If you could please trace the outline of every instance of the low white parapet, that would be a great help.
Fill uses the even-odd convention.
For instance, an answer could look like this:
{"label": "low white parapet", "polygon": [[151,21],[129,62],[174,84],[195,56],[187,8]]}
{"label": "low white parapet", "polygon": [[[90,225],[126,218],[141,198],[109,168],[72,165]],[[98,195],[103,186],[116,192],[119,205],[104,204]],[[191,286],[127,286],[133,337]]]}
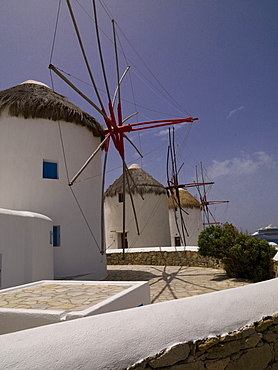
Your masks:
{"label": "low white parapet", "polygon": [[0,336],[0,361],[2,368],[15,370],[46,369],[58,370],[88,369],[100,370],[105,369],[123,369],[141,360],[158,353],[163,349],[171,347],[177,344],[222,335],[239,329],[260,320],[264,317],[274,315],[278,310],[278,278],[245,286],[187,298],[170,301],[122,311],[113,312],[41,327]]}
{"label": "low white parapet", "polygon": [[132,282],[66,281],[48,280],[50,281],[42,281],[6,289],[0,290],[0,334],[3,334],[50,324],[99,314],[114,311],[146,305],[150,303],[150,290],[148,282]]}
{"label": "low white parapet", "polygon": [[[158,247],[138,248],[129,248],[125,249],[125,252],[128,253],[132,253],[151,252],[166,252],[185,251],[198,251],[199,248],[196,246],[181,246],[175,247],[177,246],[172,247],[171,246],[167,247]],[[107,249],[105,254],[122,253],[122,249]]]}

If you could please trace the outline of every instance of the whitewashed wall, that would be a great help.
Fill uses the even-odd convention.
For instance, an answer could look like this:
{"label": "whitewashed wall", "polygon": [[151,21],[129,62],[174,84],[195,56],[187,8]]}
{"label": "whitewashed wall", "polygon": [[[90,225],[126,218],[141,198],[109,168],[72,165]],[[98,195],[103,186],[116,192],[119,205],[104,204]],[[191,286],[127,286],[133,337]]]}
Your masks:
{"label": "whitewashed wall", "polygon": [[1,274],[1,289],[34,281],[44,279],[53,279],[53,248],[50,242],[50,234],[52,231],[52,220],[45,216],[35,213],[19,211],[13,211],[4,209],[0,209],[0,236]]}
{"label": "whitewashed wall", "polygon": [[[165,195],[157,195],[150,193],[152,194],[144,194],[144,201],[139,194],[133,195],[134,203],[138,220],[140,235],[138,235],[133,211],[131,201],[129,194],[126,194],[126,227],[128,243],[128,248],[157,247],[170,246],[170,234],[168,214],[168,206],[166,193]],[[120,242],[120,236],[119,231],[122,231],[123,227],[123,221],[122,217],[123,207],[123,203],[118,203],[118,195],[111,197],[106,197],[105,200],[106,226],[106,242],[107,248],[115,249],[121,247]]]}
{"label": "whitewashed wall", "polygon": [[[188,233],[185,232],[186,245],[193,246],[198,246],[198,237],[200,233],[203,229],[202,214],[200,208],[193,207],[195,208],[183,208],[188,214],[182,212],[183,217]],[[179,234],[177,226],[175,219],[175,213],[174,209],[169,209],[169,221],[170,225],[171,243],[172,246],[175,246],[175,237],[180,235]],[[181,223],[181,218],[178,210],[176,213],[178,226],[181,233],[182,232]]]}
{"label": "whitewashed wall", "polygon": [[124,369],[136,362],[158,353],[163,349],[171,347],[175,344],[227,334],[260,320],[264,317],[277,313],[278,289],[278,278],[267,281],[238,288],[220,291],[182,299],[175,300],[127,310],[114,312],[18,332],[0,336],[0,361],[2,368],[15,370],[46,369],[56,370],[61,369],[92,369],[96,370],[109,369]]}
{"label": "whitewashed wall", "polygon": [[[0,207],[17,210],[27,210],[44,214],[53,219],[53,225],[61,225],[61,247],[54,248],[54,265],[55,277],[62,277],[90,273],[93,279],[100,279],[106,277],[106,260],[99,254],[100,243],[101,171],[101,152],[97,155],[82,175],[82,179],[87,178],[91,179],[74,185],[73,190],[94,235],[94,239],[69,188],[58,123],[53,121],[42,119],[27,119],[8,116],[7,112],[3,112],[0,118]],[[92,153],[100,142],[100,138],[96,138],[87,128],[76,125],[72,123],[60,122],[64,148],[69,177],[72,178]],[[59,180],[42,179],[42,164],[44,159],[58,162],[59,174]]]}

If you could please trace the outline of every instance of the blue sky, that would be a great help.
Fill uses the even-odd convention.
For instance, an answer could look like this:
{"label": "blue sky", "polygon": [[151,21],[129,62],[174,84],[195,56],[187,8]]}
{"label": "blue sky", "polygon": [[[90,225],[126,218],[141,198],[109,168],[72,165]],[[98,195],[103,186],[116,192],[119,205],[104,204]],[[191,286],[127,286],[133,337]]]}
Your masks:
{"label": "blue sky", "polygon": [[[277,190],[278,186],[277,112],[278,84],[278,28],[277,24],[278,4],[277,0],[116,0],[97,0],[100,32],[110,89],[113,93],[116,84],[115,63],[112,43],[111,16],[115,19],[120,51],[119,61],[121,72],[130,64],[131,68],[122,85],[124,117],[136,111],[140,113],[132,121],[185,117],[189,115],[200,118],[191,125],[180,125],[175,127],[178,166],[183,165],[179,178],[181,183],[195,181],[195,166],[202,162],[206,179],[216,182],[207,195],[209,200],[230,200],[229,204],[223,204],[210,208],[220,222],[230,222],[244,231],[254,232],[256,228],[271,224],[278,226]],[[1,31],[0,46],[0,89],[3,90],[29,79],[42,81],[103,122],[98,114],[57,77],[53,75],[53,87],[48,68],[49,62],[71,74],[73,82],[96,102],[76,39],[65,1],[61,3],[60,14],[55,40],[54,35],[59,0],[2,0],[0,18]],[[166,160],[168,140],[168,129],[155,129],[129,135],[145,157],[141,160],[130,145],[126,143],[126,156],[128,164],[138,163],[155,178],[166,185]],[[105,104],[107,100],[103,92],[104,86],[96,47],[91,1],[87,0],[71,1],[95,79]],[[121,161],[111,146],[108,161],[107,186],[121,174]],[[189,189],[195,196],[197,190]]]}

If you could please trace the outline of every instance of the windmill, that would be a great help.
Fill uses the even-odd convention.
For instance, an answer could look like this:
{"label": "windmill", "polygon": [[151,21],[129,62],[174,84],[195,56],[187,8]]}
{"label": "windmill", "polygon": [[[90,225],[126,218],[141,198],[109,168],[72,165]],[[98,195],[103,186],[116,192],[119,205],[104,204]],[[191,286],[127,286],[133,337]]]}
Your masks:
{"label": "windmill", "polygon": [[[130,67],[126,69],[122,76],[120,76],[120,70],[115,22],[112,18],[113,39],[116,69],[116,75],[117,85],[113,97],[109,90],[108,81],[104,60],[99,29],[96,5],[96,1],[93,0],[93,16],[97,41],[98,50],[103,79],[107,100],[107,109],[102,100],[86,54],[81,35],[70,1],[66,0],[67,5],[82,54],[90,80],[95,92],[98,102],[97,104],[95,103],[69,80],[62,71],[57,68],[51,63],[48,68],[57,75],[94,108],[102,117],[106,126],[104,139],[68,184],[72,187],[83,171],[101,149],[104,149],[104,154],[102,186],[102,206],[101,217],[102,221],[101,242],[101,253],[105,254],[104,237],[104,204],[103,206],[107,156],[110,143],[112,142],[122,161],[123,183],[123,233],[125,233],[125,183],[133,180],[128,178],[125,151],[125,139],[134,147],[141,157],[143,156],[128,137],[127,133],[148,129],[178,124],[187,122],[190,123],[198,119],[191,117],[176,119],[155,120],[132,123],[126,123],[128,119],[132,118],[136,113],[126,118],[123,118],[122,102],[121,95],[121,84]],[[124,254],[125,239],[123,237],[122,244]],[[136,215],[135,207],[133,209],[134,215]]]}
{"label": "windmill", "polygon": [[226,203],[229,203],[229,201],[210,201],[207,199],[207,195],[210,188],[205,186],[214,184],[213,182],[211,183],[205,183],[204,176],[203,165],[201,161],[200,164],[200,168],[202,183],[198,183],[198,169],[196,165],[196,185],[199,196],[202,209],[203,213],[203,223],[204,227],[211,225],[216,225],[221,223],[219,222],[218,222],[213,214],[209,208],[210,205],[214,205]]}
{"label": "windmill", "polygon": [[[173,211],[176,228],[180,244],[186,246],[186,239],[190,236],[189,233],[188,226],[186,223],[186,216],[188,216],[188,212],[183,208],[181,200],[181,189],[186,189],[192,187],[197,187],[198,190],[201,186],[205,187],[205,186],[213,184],[213,182],[205,182],[203,177],[201,182],[186,183],[180,183],[178,178],[181,170],[184,164],[183,162],[178,168],[177,161],[177,148],[175,144],[175,131],[173,126],[171,133],[171,128],[169,128],[169,143],[168,147],[166,164],[167,184],[166,188],[168,193],[170,207]],[[201,207],[205,207],[203,203],[201,203]]]}

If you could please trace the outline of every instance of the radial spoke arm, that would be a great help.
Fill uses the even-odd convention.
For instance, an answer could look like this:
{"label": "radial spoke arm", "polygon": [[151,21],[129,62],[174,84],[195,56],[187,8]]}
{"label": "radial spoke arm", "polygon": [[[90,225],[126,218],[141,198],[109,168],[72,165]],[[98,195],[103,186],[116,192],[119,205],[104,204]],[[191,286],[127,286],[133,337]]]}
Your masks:
{"label": "radial spoke arm", "polygon": [[[135,220],[136,227],[137,231],[137,234],[140,235],[138,220],[135,207],[133,198],[131,190],[129,181],[128,176],[127,174],[126,178],[129,191],[129,194],[132,206],[134,216]],[[127,173],[129,172],[127,168],[127,166],[125,162],[125,166]]]}
{"label": "radial spoke arm", "polygon": [[139,113],[140,112],[134,112],[134,113],[125,118],[122,122],[123,123],[124,123],[131,118]]}
{"label": "radial spoke arm", "polygon": [[[143,122],[130,124],[125,125],[121,126],[117,126],[117,129],[114,131],[121,132],[128,132],[142,130],[152,128],[156,128],[166,126],[183,123],[188,122],[194,122],[192,121],[199,119],[190,117],[188,118],[181,119],[165,120],[160,120]],[[106,129],[105,131],[106,133],[110,130]],[[138,127],[136,126],[141,126],[144,125],[144,127]]]}
{"label": "radial spoke arm", "polygon": [[144,198],[141,192],[132,176],[130,172],[129,170],[128,172],[128,168],[125,162],[125,167],[127,175],[129,176],[138,193],[141,197],[142,200],[144,200]]}
{"label": "radial spoke arm", "polygon": [[105,214],[104,205],[105,195],[104,197],[105,181],[106,169],[108,152],[106,151],[104,156],[104,160],[102,178],[102,184],[101,197],[102,195],[101,204],[101,254],[104,254],[105,252]]}
{"label": "radial spoke arm", "polygon": [[73,185],[73,184],[79,176],[85,169],[98,152],[102,147],[103,145],[109,137],[109,135],[108,134],[105,138],[99,145],[93,153],[88,159],[78,172],[72,179],[69,183],[69,186]]}
{"label": "radial spoke arm", "polygon": [[126,172],[126,168],[125,164],[124,159],[122,159],[123,169],[123,207],[122,218],[123,223],[122,238],[122,246],[123,260],[125,257],[126,237],[126,232],[125,228],[126,216],[125,212],[126,210],[126,190],[125,186]]}
{"label": "radial spoke arm", "polygon": [[131,140],[125,135],[124,134],[124,139],[125,137],[128,141],[134,148],[140,156],[142,159],[143,157],[143,156],[139,150]]}
{"label": "radial spoke arm", "polygon": [[73,84],[53,65],[51,63],[48,68],[52,70],[65,82],[75,91],[91,105],[104,117],[106,121],[110,121],[110,120],[100,108],[94,103],[84,94]]}
{"label": "radial spoke arm", "polygon": [[121,77],[118,84],[113,96],[112,102],[112,106],[114,106],[115,102],[119,89],[120,85],[122,82],[125,76],[129,70],[130,68],[130,66],[128,66]]}
{"label": "radial spoke arm", "polygon": [[102,110],[104,110],[104,106],[103,105],[94,79],[91,70],[85,51],[80,34],[78,28],[74,15],[70,2],[70,0],[66,0],[69,10],[72,20],[75,30],[78,40],[81,50],[87,69],[92,83],[96,94],[100,105],[101,105]]}
{"label": "radial spoke arm", "polygon": [[93,0],[94,17],[96,34],[98,46],[100,61],[101,62],[102,72],[106,89],[107,97],[109,102],[111,103],[110,95],[109,90],[106,72],[105,69],[104,61],[102,51],[100,37],[99,32],[98,21],[97,17],[96,4],[95,0]]}

